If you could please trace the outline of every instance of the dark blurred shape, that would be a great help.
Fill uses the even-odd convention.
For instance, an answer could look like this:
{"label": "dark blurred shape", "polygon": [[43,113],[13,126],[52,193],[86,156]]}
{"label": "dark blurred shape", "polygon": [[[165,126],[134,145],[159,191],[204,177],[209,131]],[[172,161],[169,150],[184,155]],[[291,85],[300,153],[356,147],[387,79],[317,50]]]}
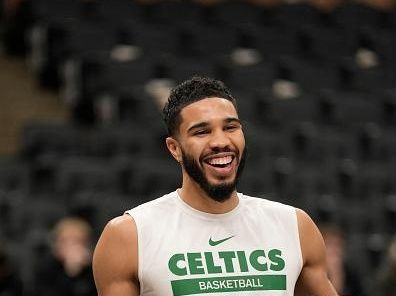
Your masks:
{"label": "dark blurred shape", "polygon": [[351,159],[344,159],[339,162],[338,168],[338,175],[337,173],[338,181],[338,187],[341,194],[346,197],[352,197],[356,196],[359,184],[358,183],[358,168],[356,163]]}
{"label": "dark blurred shape", "polygon": [[209,18],[208,19],[209,22],[216,25],[223,25],[236,27],[240,27],[247,24],[258,24],[263,20],[260,20],[264,17],[260,8],[245,1],[225,1],[213,7]]}
{"label": "dark blurred shape", "polygon": [[331,26],[305,26],[300,32],[301,53],[308,59],[315,59],[321,61],[339,62],[344,56],[352,56],[355,52],[357,48],[357,39],[356,34],[352,31]]}
{"label": "dark blurred shape", "polygon": [[317,139],[318,137],[318,132],[316,126],[311,122],[304,122],[295,127],[292,133],[292,141],[293,149],[297,158],[299,159],[313,162],[314,161],[320,159],[321,155],[319,155],[320,152]]}
{"label": "dark blurred shape", "polygon": [[272,15],[272,21],[274,25],[279,26],[284,26],[290,29],[294,29],[306,25],[319,25],[321,21],[321,16],[318,10],[314,6],[304,3],[300,3],[296,3],[287,5],[281,5],[275,8]]}
{"label": "dark blurred shape", "polygon": [[370,295],[377,296],[391,296],[396,295],[396,241],[394,238],[390,243],[386,253],[385,254],[383,262],[380,268],[378,269],[377,274],[373,282],[373,287],[372,291]]}
{"label": "dark blurred shape", "polygon": [[396,93],[390,91],[382,94],[380,92],[378,95],[380,98],[382,106],[383,118],[384,122],[389,125],[394,125],[396,122]]}
{"label": "dark blurred shape", "polygon": [[338,293],[345,296],[356,295],[362,296],[366,294],[363,293],[362,281],[359,277],[359,273],[355,268],[348,265],[349,263],[346,256],[347,240],[342,230],[335,225],[331,224],[325,224],[318,226],[323,236],[326,247],[326,253],[329,278]]}
{"label": "dark blurred shape", "polygon": [[366,161],[375,160],[373,161],[383,160],[384,155],[382,150],[381,143],[382,131],[379,125],[375,123],[368,123],[357,132],[358,137],[358,141],[359,153],[361,158]]}
{"label": "dark blurred shape", "polygon": [[254,26],[246,28],[247,32],[246,33],[251,39],[252,46],[260,52],[261,52],[264,57],[272,59],[285,55],[295,55],[299,51],[298,36],[296,30],[289,30],[286,28],[279,26]]}
{"label": "dark blurred shape", "polygon": [[23,284],[17,271],[14,265],[11,263],[8,252],[6,249],[4,244],[0,241],[0,295],[9,296],[20,296],[24,295],[23,292]]}
{"label": "dark blurred shape", "polygon": [[71,200],[76,193],[85,191],[96,192],[108,192],[110,195],[115,189],[115,182],[113,174],[106,163],[95,158],[79,157],[69,157],[71,158],[64,159],[60,165],[57,176],[56,185],[58,194],[59,194],[67,199]]}
{"label": "dark blurred shape", "polygon": [[36,276],[34,286],[36,295],[69,295],[81,296],[96,295],[96,289],[94,283],[91,269],[92,249],[92,230],[90,225],[80,218],[68,217],[59,221],[54,228],[51,240],[51,246],[49,252],[36,261],[37,265]]}
{"label": "dark blurred shape", "polygon": [[318,118],[322,123],[344,127],[351,127],[370,122],[379,122],[382,120],[381,115],[381,106],[375,100],[371,98],[370,94],[366,92],[360,92],[349,90],[345,90],[325,89],[318,92],[317,108],[319,117]]}
{"label": "dark blurred shape", "polygon": [[379,11],[369,7],[361,3],[351,1],[347,1],[346,3],[336,8],[332,13],[331,19],[334,24],[342,28],[356,29],[368,26],[369,27],[379,27],[381,24],[381,14]]}
{"label": "dark blurred shape", "polygon": [[275,159],[272,170],[272,181],[274,185],[275,195],[281,199],[285,198],[291,195],[293,190],[294,173],[293,173],[295,169],[294,164],[289,158],[284,157],[280,157]]}
{"label": "dark blurred shape", "polygon": [[204,10],[203,6],[193,2],[194,1],[159,1],[158,3],[152,4],[142,4],[141,8],[143,11],[142,15],[144,20],[163,25],[174,25],[179,27],[198,23],[202,22],[204,18]]}
{"label": "dark blurred shape", "polygon": [[25,35],[27,31],[33,22],[33,17],[31,11],[30,1],[26,0],[5,0],[0,3],[2,7],[2,38],[4,43],[5,51],[8,55],[24,56],[27,52],[28,49],[26,45],[25,39]]}
{"label": "dark blurred shape", "polygon": [[243,90],[243,89],[252,91],[253,90],[258,90],[268,88],[272,85],[272,83],[275,78],[274,67],[272,63],[266,62],[260,62],[256,64],[248,65],[234,65],[228,62],[226,66],[227,70],[227,77],[226,82],[232,87]]}
{"label": "dark blurred shape", "polygon": [[181,31],[180,54],[183,56],[189,56],[196,57],[194,56],[209,58],[223,57],[231,53],[232,49],[236,47],[238,42],[237,34],[232,28],[226,27],[202,24],[196,24],[189,26],[185,26]]}

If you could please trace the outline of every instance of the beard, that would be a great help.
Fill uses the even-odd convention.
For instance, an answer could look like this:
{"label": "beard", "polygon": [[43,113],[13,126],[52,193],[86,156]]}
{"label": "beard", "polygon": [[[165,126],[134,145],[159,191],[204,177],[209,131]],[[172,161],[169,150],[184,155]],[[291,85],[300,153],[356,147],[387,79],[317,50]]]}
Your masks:
{"label": "beard", "polygon": [[[202,168],[194,158],[182,149],[182,156],[183,164],[184,168],[187,173],[205,192],[210,198],[218,202],[223,202],[229,199],[231,195],[235,190],[239,180],[244,168],[246,157],[247,152],[245,148],[240,159],[235,178],[232,182],[225,182],[218,184],[214,184],[210,183],[206,177]],[[226,151],[216,151],[219,152],[231,152],[228,150]],[[236,155],[237,160],[239,155]]]}

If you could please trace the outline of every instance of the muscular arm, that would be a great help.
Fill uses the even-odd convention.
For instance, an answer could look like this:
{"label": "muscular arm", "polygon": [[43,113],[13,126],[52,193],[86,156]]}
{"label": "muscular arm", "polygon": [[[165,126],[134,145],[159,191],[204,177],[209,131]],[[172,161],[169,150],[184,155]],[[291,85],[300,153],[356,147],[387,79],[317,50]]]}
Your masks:
{"label": "muscular arm", "polygon": [[125,215],[116,218],[109,222],[105,228],[96,246],[93,258],[93,270],[95,282],[99,296],[139,296],[139,286],[137,277],[138,263],[137,236],[136,226],[131,216]]}
{"label": "muscular arm", "polygon": [[325,247],[323,239],[317,227],[308,215],[301,210],[297,210],[297,214],[301,248],[303,257],[303,267],[296,285],[295,295],[300,296],[336,296],[338,295],[329,280],[327,274]]}

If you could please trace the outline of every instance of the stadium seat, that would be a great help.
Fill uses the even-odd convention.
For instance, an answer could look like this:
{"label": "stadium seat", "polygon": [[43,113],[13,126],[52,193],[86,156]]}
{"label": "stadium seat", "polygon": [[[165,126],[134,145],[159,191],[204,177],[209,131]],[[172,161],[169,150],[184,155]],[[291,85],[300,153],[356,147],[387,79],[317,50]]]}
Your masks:
{"label": "stadium seat", "polygon": [[242,192],[246,194],[260,197],[265,198],[273,197],[272,184],[271,186],[268,164],[262,162],[258,163],[256,159],[254,159],[250,153],[247,160],[247,166],[245,170],[238,183],[238,191]]}
{"label": "stadium seat", "polygon": [[22,158],[28,161],[34,161],[46,156],[61,156],[74,155],[78,154],[80,142],[80,131],[70,124],[66,124],[46,121],[48,122],[33,122],[26,124],[20,135],[20,150],[19,152]]}
{"label": "stadium seat", "polygon": [[241,1],[226,1],[218,4],[213,7],[211,13],[210,18],[210,22],[217,25],[224,26],[239,27],[243,26],[247,24],[260,24],[262,20],[261,19],[263,16],[260,7],[251,4],[247,2]]}
{"label": "stadium seat", "polygon": [[125,20],[119,28],[122,28],[127,37],[128,43],[137,47],[141,49],[143,53],[148,55],[150,54],[154,55],[173,54],[178,51],[179,41],[179,29],[174,26],[166,24],[148,23],[150,24],[142,23],[137,23],[133,21]]}
{"label": "stadium seat", "polygon": [[226,63],[229,65],[225,65],[225,69],[226,83],[232,88],[234,88],[249,91],[253,91],[271,87],[273,82],[275,78],[275,71],[273,63],[267,62],[261,62],[256,64],[250,65],[234,65],[231,63]]}
{"label": "stadium seat", "polygon": [[383,123],[387,125],[391,125],[393,126],[396,122],[396,94],[391,90],[384,90],[386,91],[381,91],[373,94],[373,97],[377,98],[377,99],[382,108],[382,114],[381,118],[383,119]]}
{"label": "stadium seat", "polygon": [[270,16],[272,21],[271,23],[275,26],[281,26],[286,27],[290,30],[295,30],[295,29],[305,25],[319,25],[321,22],[321,16],[319,12],[315,7],[308,4],[302,3],[296,3],[292,4],[286,4],[280,5],[276,7],[271,11]]}
{"label": "stadium seat", "polygon": [[268,27],[255,27],[249,28],[249,31],[245,33],[248,34],[252,40],[253,48],[257,49],[262,55],[266,59],[274,59],[281,56],[286,55],[295,55],[299,50],[298,35],[296,31],[290,30],[280,27]]}
{"label": "stadium seat", "polygon": [[230,28],[196,24],[191,26],[186,26],[181,30],[180,41],[180,47],[179,54],[186,56],[198,56],[210,58],[227,55],[231,53],[233,49],[237,47],[238,39],[235,30]]}
{"label": "stadium seat", "polygon": [[289,144],[292,149],[292,153],[294,157],[300,160],[304,160],[310,163],[314,163],[320,161],[324,161],[324,158],[320,150],[320,142],[318,139],[320,130],[318,128],[312,121],[307,121],[305,122],[297,123],[296,125],[291,127],[287,132],[289,140]]}
{"label": "stadium seat", "polygon": [[357,43],[357,34],[351,30],[334,27],[318,26],[306,26],[299,32],[300,54],[307,59],[321,61],[338,62],[345,57],[352,57],[356,52],[358,44]]}
{"label": "stadium seat", "polygon": [[[356,55],[352,58],[346,58],[339,63],[339,73],[340,77],[339,80],[341,88],[364,92],[374,92],[382,90],[390,89],[394,86],[396,79],[396,73],[391,65],[384,63],[384,60],[380,59],[377,54],[369,49],[361,48],[356,52]],[[363,50],[367,53],[365,58],[362,56],[364,55]],[[367,57],[367,54],[373,57]]]}
{"label": "stadium seat", "polygon": [[147,4],[142,3],[141,7],[143,11],[143,20],[146,22],[159,24],[164,25],[171,25],[177,27],[181,27],[186,25],[190,25],[204,22],[204,7],[192,1],[159,1],[158,3],[152,4],[147,3]]}
{"label": "stadium seat", "polygon": [[331,19],[334,25],[338,26],[342,28],[356,29],[364,27],[379,27],[381,23],[381,13],[377,10],[363,4],[350,2],[340,6],[334,10],[331,14]]}
{"label": "stadium seat", "polygon": [[33,29],[31,40],[31,63],[33,68],[43,85],[57,88],[61,85],[60,74],[63,64],[67,59],[87,56],[101,52],[108,52],[119,43],[118,27],[99,19],[88,20],[75,17],[62,19],[46,20],[46,22],[40,23]]}
{"label": "stadium seat", "polygon": [[374,50],[380,57],[384,63],[392,67],[396,64],[396,59],[394,53],[393,55],[396,44],[395,30],[372,30],[370,37],[373,43]]}
{"label": "stadium seat", "polygon": [[[121,125],[116,125],[104,126],[100,128],[93,129],[87,140],[86,154],[84,154],[103,159],[110,159],[124,156],[135,157],[144,157],[151,156],[157,152],[155,139],[154,135],[147,130],[147,126],[142,126],[130,124],[129,125],[125,124]],[[145,129],[145,133],[141,132]]]}
{"label": "stadium seat", "polygon": [[61,199],[62,198],[72,201],[74,196],[78,193],[83,191],[104,192],[110,193],[115,191],[115,178],[107,163],[96,158],[88,157],[70,157],[62,160],[57,171],[56,182],[56,191]]}
{"label": "stadium seat", "polygon": [[272,93],[267,94],[263,93],[257,97],[256,106],[256,114],[253,114],[260,120],[261,124],[270,124],[276,126],[294,126],[296,123],[307,122],[314,120],[316,115],[315,102],[308,94],[302,94],[297,97],[284,99],[275,97]]}
{"label": "stadium seat", "polygon": [[135,188],[134,194],[139,197],[141,201],[147,201],[167,193],[180,187],[181,178],[180,175],[181,172],[176,161],[175,161],[169,157],[164,159],[147,158],[136,161],[136,169],[138,173],[135,178],[130,180]]}
{"label": "stadium seat", "polygon": [[271,169],[271,178],[275,195],[280,199],[289,198],[294,195],[293,191],[295,184],[295,176],[296,169],[295,164],[291,158],[287,157],[277,157],[273,159]]}
{"label": "stadium seat", "polygon": [[364,161],[376,161],[378,162],[386,160],[383,158],[385,157],[382,140],[383,134],[381,127],[377,123],[371,122],[358,128],[355,133],[355,137],[359,155],[360,159]]}
{"label": "stadium seat", "polygon": [[0,160],[0,191],[5,193],[10,192],[14,192],[27,193],[30,187],[29,176],[29,169],[28,164],[22,161],[18,161],[11,158],[9,159],[5,157]]}
{"label": "stadium seat", "polygon": [[317,62],[313,60],[288,57],[283,57],[277,63],[277,70],[279,78],[292,81],[298,84],[304,92],[313,92],[322,89],[337,89],[340,85],[339,73],[337,67],[330,63],[322,62]]}
{"label": "stadium seat", "polygon": [[141,21],[142,14],[142,10],[140,6],[137,1],[121,0],[101,0],[99,1],[93,1],[97,6],[97,12],[99,17],[100,15],[104,19],[114,24],[120,24],[125,20],[137,22]]}
{"label": "stadium seat", "polygon": [[370,99],[370,94],[361,92],[351,91],[337,91],[328,89],[330,90],[324,90],[319,93],[317,99],[318,120],[323,123],[340,125],[345,126],[351,126],[361,124],[368,122],[380,122],[381,108],[378,103]]}
{"label": "stadium seat", "polygon": [[248,162],[247,167],[251,166],[255,168],[258,166],[258,169],[261,169],[261,166],[266,166],[266,164],[270,159],[273,155],[273,151],[277,145],[279,141],[279,135],[272,129],[268,127],[263,127],[256,124],[249,118],[241,117],[242,121],[242,125],[244,132],[246,140],[246,145],[248,156]]}
{"label": "stadium seat", "polygon": [[350,158],[346,158],[344,159],[340,159],[336,166],[336,172],[335,172],[337,180],[337,192],[342,195],[346,199],[350,199],[358,197],[360,183],[359,180],[359,166],[355,160]]}
{"label": "stadium seat", "polygon": [[36,21],[39,21],[51,19],[61,19],[72,18],[76,17],[81,16],[83,6],[81,1],[75,0],[53,0],[55,1],[49,0],[36,0],[34,1],[30,1],[30,7],[32,15]]}
{"label": "stadium seat", "polygon": [[205,58],[195,57],[186,57],[176,56],[172,55],[172,56],[167,57],[163,63],[167,70],[167,78],[171,79],[174,83],[179,83],[196,75],[201,76],[218,77],[218,71],[219,66],[216,65],[214,61]]}

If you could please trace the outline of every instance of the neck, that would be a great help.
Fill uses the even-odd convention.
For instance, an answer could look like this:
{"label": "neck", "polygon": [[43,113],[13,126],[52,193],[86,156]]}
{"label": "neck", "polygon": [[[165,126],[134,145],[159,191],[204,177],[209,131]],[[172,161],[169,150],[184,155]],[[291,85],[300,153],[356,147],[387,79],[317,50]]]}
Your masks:
{"label": "neck", "polygon": [[233,191],[228,199],[222,202],[215,201],[215,200],[208,196],[206,192],[195,182],[189,178],[183,178],[183,183],[182,187],[178,192],[183,201],[189,205],[197,210],[208,213],[215,214],[223,214],[228,212],[234,209],[238,205],[239,201],[236,190]]}

